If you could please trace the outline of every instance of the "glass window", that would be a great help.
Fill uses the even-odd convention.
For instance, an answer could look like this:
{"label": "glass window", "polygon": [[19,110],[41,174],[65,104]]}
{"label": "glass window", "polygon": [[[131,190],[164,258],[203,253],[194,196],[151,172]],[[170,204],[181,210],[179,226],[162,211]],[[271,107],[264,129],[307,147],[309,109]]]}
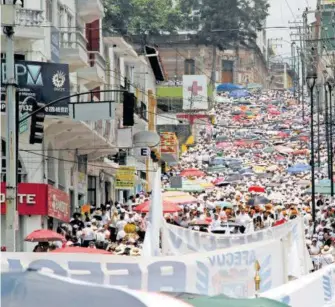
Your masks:
{"label": "glass window", "polygon": [[194,75],[195,73],[195,60],[193,59],[186,59],[185,62],[185,74],[188,75]]}
{"label": "glass window", "polygon": [[46,0],[46,8],[45,6],[46,14],[46,20],[52,24],[53,22],[52,6],[52,2],[54,1],[51,0]]}

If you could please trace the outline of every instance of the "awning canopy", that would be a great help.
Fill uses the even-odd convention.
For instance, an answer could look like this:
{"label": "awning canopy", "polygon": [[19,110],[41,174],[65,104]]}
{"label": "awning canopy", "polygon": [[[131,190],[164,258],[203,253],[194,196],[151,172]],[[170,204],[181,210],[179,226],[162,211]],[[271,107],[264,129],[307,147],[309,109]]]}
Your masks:
{"label": "awning canopy", "polygon": [[145,46],[145,53],[148,58],[154,74],[157,81],[164,81],[165,79],[165,75],[161,60],[157,49],[153,47],[149,46]]}

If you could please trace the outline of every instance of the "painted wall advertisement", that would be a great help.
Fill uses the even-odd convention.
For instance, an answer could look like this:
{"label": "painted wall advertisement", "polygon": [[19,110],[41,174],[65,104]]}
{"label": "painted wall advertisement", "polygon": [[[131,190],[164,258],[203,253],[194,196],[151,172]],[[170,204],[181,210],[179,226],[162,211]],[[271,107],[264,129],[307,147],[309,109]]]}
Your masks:
{"label": "painted wall advertisement", "polygon": [[160,138],[161,144],[160,142],[161,153],[167,153],[175,155],[179,154],[178,153],[178,140],[174,132],[163,132],[160,134]]}
{"label": "painted wall advertisement", "polygon": [[115,188],[118,189],[133,189],[135,185],[135,178],[136,168],[134,167],[124,166],[120,166],[116,174],[116,181]]}

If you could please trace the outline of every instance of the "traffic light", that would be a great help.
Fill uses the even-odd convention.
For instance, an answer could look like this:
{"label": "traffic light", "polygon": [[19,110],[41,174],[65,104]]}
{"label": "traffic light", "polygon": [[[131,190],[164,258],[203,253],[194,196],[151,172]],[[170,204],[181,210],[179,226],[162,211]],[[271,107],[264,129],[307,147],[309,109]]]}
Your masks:
{"label": "traffic light", "polygon": [[161,173],[164,174],[167,172],[167,165],[165,161],[162,161],[161,164]]}
{"label": "traffic light", "polygon": [[160,156],[156,149],[152,149],[154,150],[151,150],[150,156],[153,162],[159,162],[160,158]]}
{"label": "traffic light", "polygon": [[134,120],[135,102],[135,96],[134,94],[127,91],[126,90],[123,94],[123,126],[134,126]]}
{"label": "traffic light", "polygon": [[[32,144],[41,144],[43,141],[44,128],[45,112],[44,106],[46,106],[42,103],[38,103],[35,99],[31,99],[32,103],[32,114],[31,118],[30,135],[29,143]],[[40,110],[37,112],[35,111]]]}

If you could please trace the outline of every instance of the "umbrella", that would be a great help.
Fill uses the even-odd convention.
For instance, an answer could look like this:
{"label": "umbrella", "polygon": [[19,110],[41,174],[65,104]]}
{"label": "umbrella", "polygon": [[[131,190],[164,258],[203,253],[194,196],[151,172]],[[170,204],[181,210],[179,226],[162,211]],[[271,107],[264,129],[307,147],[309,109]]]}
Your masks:
{"label": "umbrella", "polygon": [[69,246],[69,247],[54,249],[56,250],[51,251],[51,253],[71,253],[90,254],[107,254],[111,255],[113,254],[105,250],[99,249],[87,248],[81,247],[77,247]]}
{"label": "umbrella", "polygon": [[215,201],[215,206],[219,206],[223,208],[225,207],[230,208],[234,207],[233,206],[233,204],[229,202],[223,201],[217,201],[216,203]]}
{"label": "umbrella", "polygon": [[247,89],[262,89],[263,87],[263,85],[255,83],[250,83],[247,85]]}
{"label": "umbrella", "polygon": [[266,149],[265,147],[263,151],[266,153],[270,153],[274,152],[274,148],[272,147],[267,147]]}
{"label": "umbrella", "polygon": [[[166,200],[163,200],[163,212],[166,213],[172,213],[176,212],[181,211],[181,208],[172,202],[168,200],[164,199]],[[135,207],[133,210],[137,212],[145,213],[149,212],[150,206],[151,201],[149,200]]]}
{"label": "umbrella", "polygon": [[270,200],[265,197],[260,196],[256,196],[256,197],[249,200],[247,204],[250,206],[262,205],[270,203]]}
{"label": "umbrella", "polygon": [[246,90],[241,89],[237,90],[234,90],[230,92],[229,96],[235,98],[239,98],[246,97],[250,96],[249,92]]}
{"label": "umbrella", "polygon": [[[1,273],[1,301],[4,306],[18,306],[33,307],[46,305],[49,307],[71,307],[78,306],[82,307],[101,306],[106,306],[112,304],[116,306],[149,307],[158,306],[163,300],[168,306],[183,307],[189,306],[184,302],[167,295],[150,293],[105,285],[93,284],[79,280],[76,280],[65,277],[57,276],[50,274],[42,274],[32,270],[20,273]],[[98,280],[92,276],[92,282]]]}
{"label": "umbrella", "polygon": [[25,241],[36,242],[44,242],[57,241],[61,241],[65,242],[66,241],[65,237],[51,230],[43,229],[39,229],[41,230],[36,230],[29,234],[25,239]]}
{"label": "umbrella", "polygon": [[303,164],[297,164],[293,166],[288,168],[287,171],[290,173],[297,173],[309,171],[311,167],[309,166],[311,165]]}
{"label": "umbrella", "polygon": [[[287,307],[289,306],[278,301],[273,300],[264,298],[244,299],[237,299],[228,297],[223,295],[212,297],[204,297],[206,296],[196,297],[191,295],[188,297],[184,297],[184,301],[195,307],[225,307],[223,306],[232,307]],[[180,296],[177,297],[180,298]]]}
{"label": "umbrella", "polygon": [[251,192],[263,193],[265,192],[265,188],[264,187],[256,186],[252,186],[250,187],[249,187],[248,191]]}
{"label": "umbrella", "polygon": [[200,177],[205,176],[205,173],[197,169],[195,169],[189,168],[191,169],[186,169],[181,172],[180,175],[180,176],[185,177]]}
{"label": "umbrella", "polygon": [[224,83],[222,84],[221,84],[217,86],[217,91],[219,92],[230,91],[242,89],[244,88],[242,86],[230,83]]}

